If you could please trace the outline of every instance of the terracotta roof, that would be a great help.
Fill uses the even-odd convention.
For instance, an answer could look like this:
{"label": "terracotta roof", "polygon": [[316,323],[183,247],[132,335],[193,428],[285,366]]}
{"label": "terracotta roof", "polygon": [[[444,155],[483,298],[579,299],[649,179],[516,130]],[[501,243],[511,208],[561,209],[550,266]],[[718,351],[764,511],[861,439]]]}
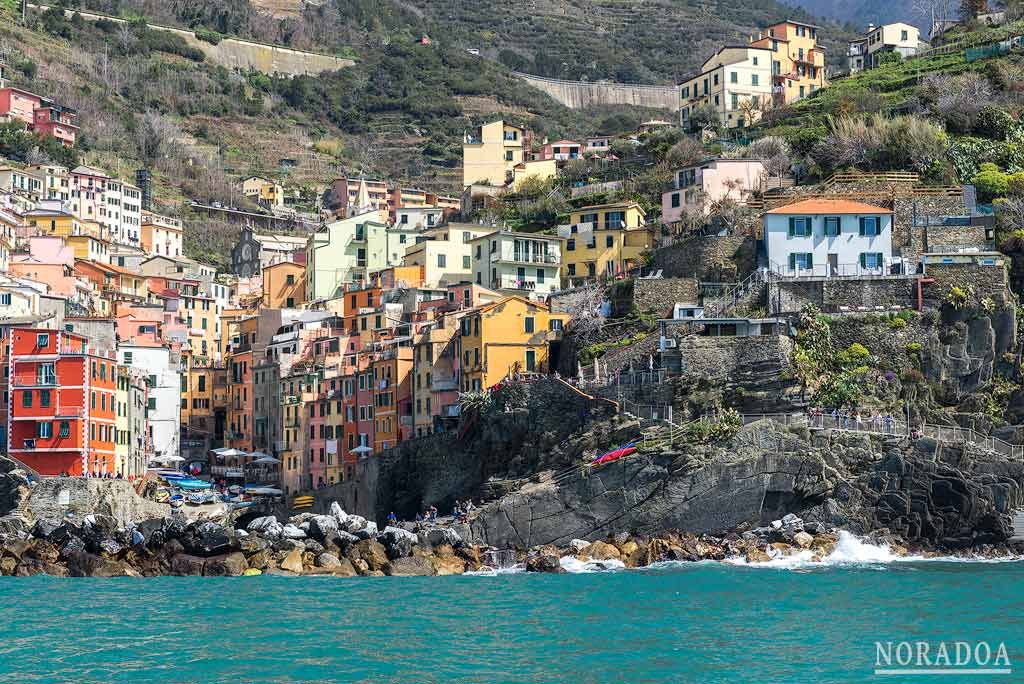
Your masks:
{"label": "terracotta roof", "polygon": [[765,213],[770,214],[827,215],[834,214],[891,214],[892,210],[865,203],[850,200],[810,199],[779,207]]}

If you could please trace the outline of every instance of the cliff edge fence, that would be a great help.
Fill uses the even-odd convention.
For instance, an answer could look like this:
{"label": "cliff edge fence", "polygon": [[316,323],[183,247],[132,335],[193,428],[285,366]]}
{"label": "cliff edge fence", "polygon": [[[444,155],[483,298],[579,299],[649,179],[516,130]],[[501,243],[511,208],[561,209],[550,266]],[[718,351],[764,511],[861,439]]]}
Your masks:
{"label": "cliff edge fence", "polygon": [[646,107],[676,111],[679,106],[679,91],[676,87],[617,83],[604,81],[590,82],[568,81],[543,77],[513,71],[515,76],[548,95],[563,105],[572,109],[580,109],[601,105],[625,105]]}
{"label": "cliff edge fence", "polygon": [[[162,25],[146,23],[150,29],[173,33],[182,37],[189,46],[199,49],[213,63],[229,68],[235,68],[245,71],[252,69],[271,75],[295,76],[300,75],[317,75],[323,72],[337,70],[353,66],[355,62],[349,59],[235,38],[225,37],[215,45],[199,39],[194,32]],[[118,23],[125,23],[125,19],[99,13],[82,11],[74,9],[65,9],[66,16],[70,17],[77,13],[83,18],[92,21],[103,19]],[[50,9],[49,5],[28,3],[30,8],[42,11]]]}

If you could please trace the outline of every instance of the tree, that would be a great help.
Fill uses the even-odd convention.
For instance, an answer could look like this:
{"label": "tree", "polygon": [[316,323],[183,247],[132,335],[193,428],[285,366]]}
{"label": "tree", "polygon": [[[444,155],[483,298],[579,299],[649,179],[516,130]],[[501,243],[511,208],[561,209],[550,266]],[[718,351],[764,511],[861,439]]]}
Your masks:
{"label": "tree", "polygon": [[137,145],[140,157],[148,166],[152,166],[160,158],[166,144],[177,139],[179,135],[179,131],[175,125],[160,113],[154,110],[147,110],[143,116],[141,122],[137,128]]}
{"label": "tree", "polygon": [[121,48],[122,54],[129,55],[137,39],[132,30],[131,24],[127,22],[121,22],[118,26],[117,32],[118,42]]}
{"label": "tree", "polygon": [[961,18],[965,21],[970,21],[976,18],[978,15],[986,12],[988,8],[988,0],[961,0],[960,11]]}
{"label": "tree", "polygon": [[665,158],[668,164],[676,168],[688,166],[695,164],[703,160],[707,155],[704,145],[694,137],[686,136],[674,144],[668,151]]}
{"label": "tree", "polygon": [[570,317],[568,329],[575,339],[577,348],[581,349],[596,342],[599,334],[606,320],[602,310],[605,299],[604,288],[596,284],[590,284],[579,288],[568,294],[560,297],[560,304]]}
{"label": "tree", "polygon": [[746,148],[746,154],[748,158],[764,160],[764,166],[767,173],[773,177],[781,178],[790,172],[792,162],[791,157],[792,152],[788,143],[784,138],[777,136],[766,136],[754,142]]}

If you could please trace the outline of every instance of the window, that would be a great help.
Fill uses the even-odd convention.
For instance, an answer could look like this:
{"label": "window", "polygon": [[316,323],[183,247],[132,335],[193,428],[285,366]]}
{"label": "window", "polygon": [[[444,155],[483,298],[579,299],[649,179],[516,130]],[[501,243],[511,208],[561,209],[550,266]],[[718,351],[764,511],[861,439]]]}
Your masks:
{"label": "window", "polygon": [[860,236],[874,237],[880,234],[880,221],[879,217],[860,217]]}
{"label": "window", "polygon": [[60,421],[59,428],[59,438],[66,438],[70,437],[70,423],[67,421]]}
{"label": "window", "polygon": [[509,150],[505,152],[505,161],[506,161],[510,162],[514,160],[514,154],[512,150]]}
{"label": "window", "polygon": [[446,254],[437,254],[437,265],[440,269],[446,267]]}
{"label": "window", "polygon": [[812,233],[812,223],[810,217],[789,217],[789,230],[788,235],[791,237],[811,237]]}
{"label": "window", "polygon": [[575,251],[576,246],[575,239],[568,239],[567,242],[566,247],[567,251]]}
{"label": "window", "polygon": [[37,334],[37,342],[36,346],[40,348],[47,348],[49,345],[49,334]]}
{"label": "window", "polygon": [[[751,85],[756,86],[760,85],[759,84],[759,75],[757,74],[752,74],[751,77]],[[755,59],[755,65],[756,63],[756,57]]]}
{"label": "window", "polygon": [[48,422],[38,422],[37,425],[37,438],[52,438],[52,423]]}
{"label": "window", "polygon": [[680,207],[680,193],[676,192],[671,195],[671,207],[676,208]]}
{"label": "window", "polygon": [[813,257],[812,253],[789,253],[789,266],[790,270],[808,270],[813,269]]}
{"label": "window", "polygon": [[738,94],[732,92],[731,96],[730,109],[734,110],[738,109],[739,105]]}
{"label": "window", "polygon": [[53,363],[42,363],[37,368],[37,384],[42,385],[55,385],[56,383],[55,368]]}
{"label": "window", "polygon": [[524,321],[525,331],[527,333],[533,333],[535,328],[535,319],[532,317],[525,317]]}
{"label": "window", "polygon": [[549,330],[554,331],[561,331],[563,328],[563,324],[562,320],[558,319],[551,319],[549,322]]}
{"label": "window", "polygon": [[544,269],[536,269],[536,284],[543,284],[545,281],[545,273]]}
{"label": "window", "polygon": [[576,274],[576,265],[574,264],[569,264],[567,265],[568,275],[571,276],[575,276]]}
{"label": "window", "polygon": [[527,372],[536,372],[536,352],[533,350],[527,350],[525,355],[526,367]]}
{"label": "window", "polygon": [[909,40],[908,31],[902,29],[901,34],[901,41],[907,41]]}
{"label": "window", "polygon": [[40,407],[49,407],[51,404],[51,390],[46,389],[40,391]]}
{"label": "window", "polygon": [[841,217],[825,217],[824,222],[824,235],[830,237],[840,236],[841,230]]}
{"label": "window", "polygon": [[734,72],[730,72],[730,83],[734,84],[738,83],[738,72],[732,71]]}
{"label": "window", "polygon": [[[290,297],[286,299],[286,307],[289,308],[294,308],[295,304],[295,302],[294,298]],[[203,322],[204,322],[205,325],[205,319]]]}
{"label": "window", "polygon": [[716,87],[719,83],[719,76],[717,73],[713,75],[713,82]]}
{"label": "window", "polygon": [[882,252],[871,252],[869,253],[860,253],[860,264],[862,268],[869,269],[879,269],[884,267],[884,258]]}
{"label": "window", "polygon": [[124,351],[124,363],[127,365],[131,365],[133,361],[133,353],[131,352],[126,351],[125,353]]}
{"label": "window", "polygon": [[22,404],[24,408],[29,408],[33,406],[32,391],[28,390],[22,391]]}
{"label": "window", "polygon": [[286,276],[286,284],[290,286],[290,285],[294,285],[295,281],[295,278],[293,274],[289,274],[287,275]]}
{"label": "window", "polygon": [[2,293],[0,296],[0,305],[4,305],[6,306],[11,304],[11,293]]}
{"label": "window", "polygon": [[[752,57],[752,62],[753,66],[758,66],[758,55],[757,57],[756,55]],[[756,76],[753,77],[756,79]]]}

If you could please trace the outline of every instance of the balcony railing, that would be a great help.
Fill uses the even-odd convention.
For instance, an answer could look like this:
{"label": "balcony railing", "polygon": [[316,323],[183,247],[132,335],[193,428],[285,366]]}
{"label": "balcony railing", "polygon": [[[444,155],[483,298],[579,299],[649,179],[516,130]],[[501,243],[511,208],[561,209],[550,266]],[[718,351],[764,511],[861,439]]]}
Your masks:
{"label": "balcony railing", "polygon": [[61,418],[80,418],[84,413],[83,406],[79,405],[63,404],[59,404],[57,408],[56,417]]}
{"label": "balcony railing", "polygon": [[535,279],[523,279],[512,277],[503,277],[498,279],[497,286],[499,289],[528,291],[552,289],[553,290],[558,288],[552,283],[550,286],[547,281],[539,282]]}
{"label": "balcony railing", "polygon": [[51,387],[57,385],[57,380],[55,375],[23,374],[25,375],[15,375],[14,380],[14,385],[20,387],[43,386]]}
{"label": "balcony railing", "polygon": [[458,390],[459,388],[458,382],[454,379],[446,378],[434,378],[431,383],[431,390],[437,392]]}

